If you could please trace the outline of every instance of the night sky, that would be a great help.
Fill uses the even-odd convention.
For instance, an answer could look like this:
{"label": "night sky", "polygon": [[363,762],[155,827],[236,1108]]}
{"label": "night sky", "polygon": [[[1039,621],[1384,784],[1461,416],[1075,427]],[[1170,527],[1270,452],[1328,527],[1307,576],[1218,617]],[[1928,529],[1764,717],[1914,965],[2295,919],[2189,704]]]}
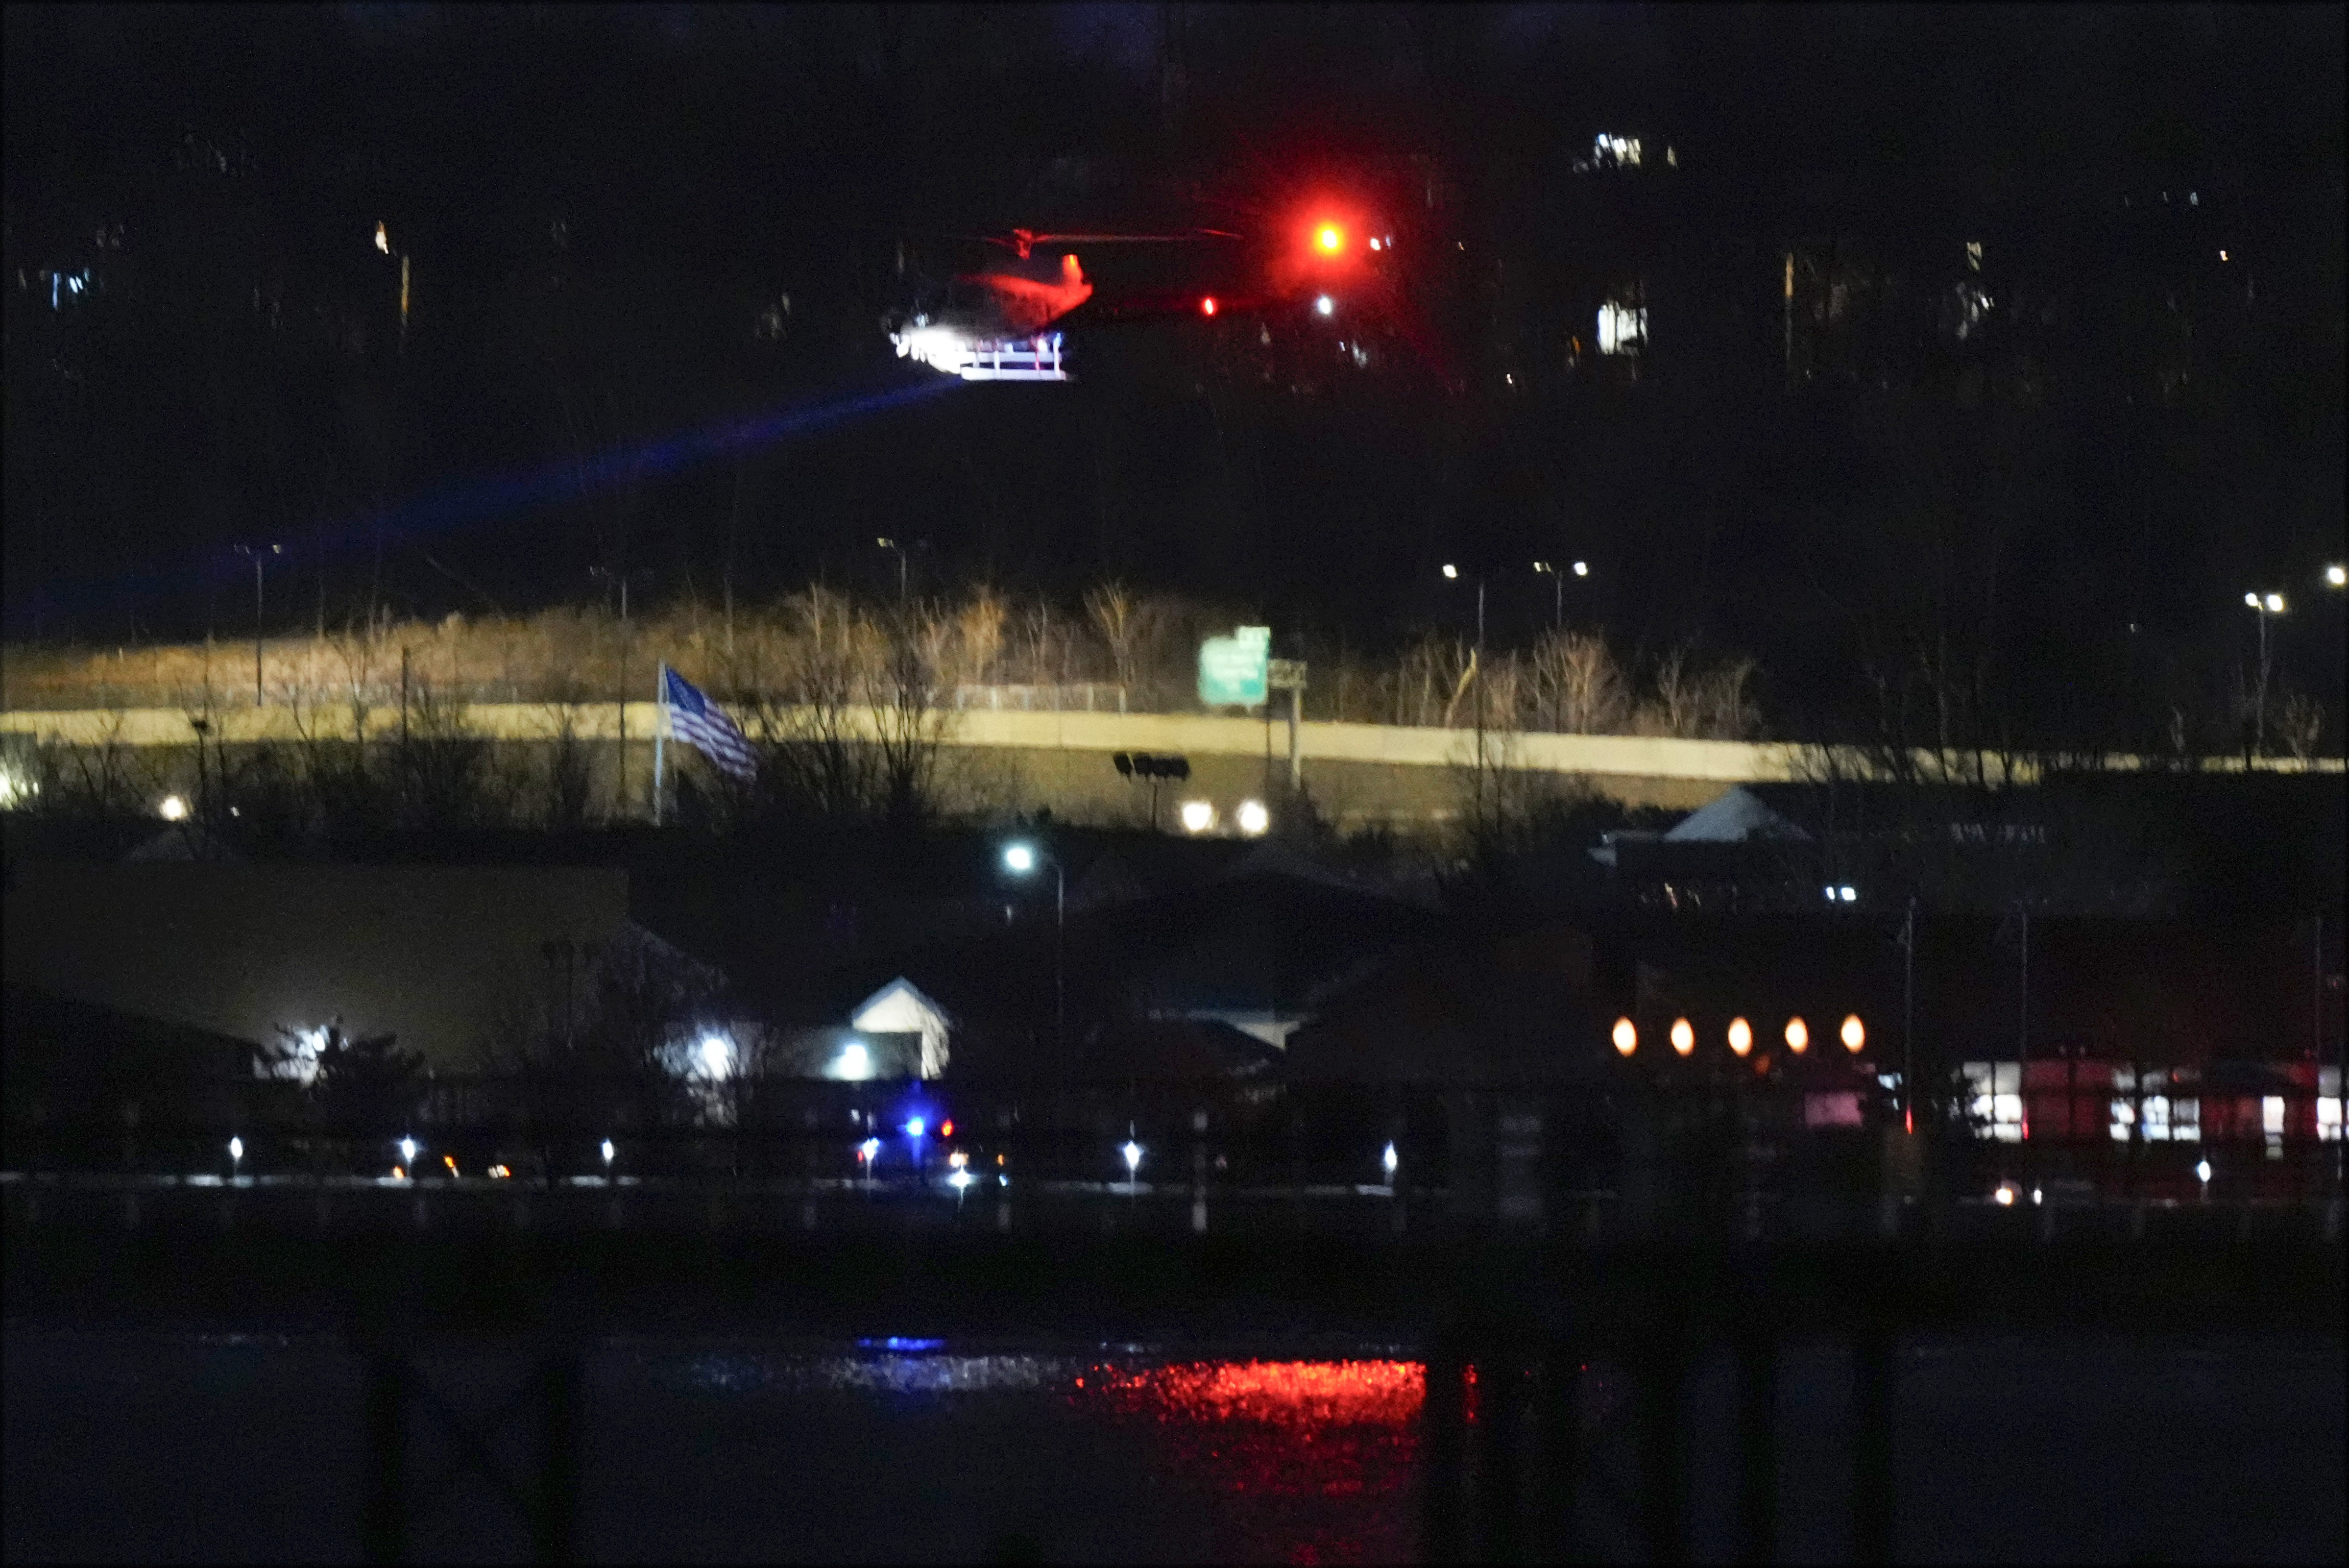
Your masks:
{"label": "night sky", "polygon": [[[2149,713],[2234,679],[2251,632],[2244,589],[2287,589],[2309,609],[2284,629],[2287,679],[2341,711],[2339,603],[2316,583],[2343,550],[2343,9],[1636,7],[401,7],[9,8],[5,25],[5,601],[9,636],[109,644],[249,630],[237,541],[283,542],[283,630],[366,614],[518,613],[598,595],[590,567],[648,570],[651,597],[773,596],[817,577],[877,593],[895,577],[875,534],[918,540],[930,592],[986,580],[1063,599],[1110,575],[1268,618],[1286,639],[1379,645],[1460,616],[1434,569],[1455,560],[1492,573],[1495,637],[1530,636],[1552,609],[1534,557],[1588,557],[1595,573],[1568,617],[1647,652],[1682,640],[1757,655],[1781,724],[1825,715],[1878,667],[1956,638],[2026,727],[2114,701]],[[1233,232],[1241,241],[1085,252],[1098,297],[1064,324],[1080,378],[1071,387],[959,386],[894,356],[881,319],[1000,253],[977,240],[1015,227]],[[1299,211],[1337,198],[1397,232],[1395,304],[1347,327],[1286,313],[1102,320],[1119,293],[1244,287]],[[1636,292],[1650,314],[1638,356],[1596,353],[1595,312]],[[1578,170],[1605,134],[1642,139],[1640,169]],[[399,329],[399,256],[411,264],[410,321]]]}

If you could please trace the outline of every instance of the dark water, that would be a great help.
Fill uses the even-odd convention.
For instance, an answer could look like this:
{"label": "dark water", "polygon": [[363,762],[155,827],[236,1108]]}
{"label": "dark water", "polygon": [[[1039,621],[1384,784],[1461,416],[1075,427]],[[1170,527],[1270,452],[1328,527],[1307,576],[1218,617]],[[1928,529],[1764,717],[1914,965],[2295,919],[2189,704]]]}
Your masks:
{"label": "dark water", "polygon": [[[977,1561],[1012,1553],[1061,1561],[1396,1562],[1417,1551],[1419,1364],[1395,1346],[1167,1346],[630,1338],[596,1341],[585,1361],[582,1546],[595,1560]],[[2151,1341],[1918,1341],[1904,1347],[1899,1372],[1898,1542],[1903,1558],[1927,1560],[2339,1560],[2344,1541],[2344,1357],[2339,1339],[2239,1336]],[[363,1465],[364,1369],[336,1338],[55,1329],[17,1324],[5,1331],[5,1546],[9,1560],[347,1559],[358,1555]],[[1783,1555],[1813,1562],[1847,1554],[1848,1362],[1835,1347],[1795,1347],[1782,1368]],[[522,1521],[477,1473],[432,1489],[458,1452],[434,1414],[419,1410],[411,1424],[411,1548],[429,1560],[527,1556]],[[1616,1560],[1637,1556],[1626,1509],[1634,1446],[1621,1377],[1594,1367],[1582,1409],[1589,1453],[1582,1549]],[[1701,1557],[1732,1554],[1733,1390],[1725,1363],[1706,1362],[1689,1387],[1692,1542]],[[435,1398],[479,1426],[523,1383],[519,1357],[446,1354],[421,1360]],[[517,1480],[531,1473],[527,1422],[510,1420],[488,1448]]]}

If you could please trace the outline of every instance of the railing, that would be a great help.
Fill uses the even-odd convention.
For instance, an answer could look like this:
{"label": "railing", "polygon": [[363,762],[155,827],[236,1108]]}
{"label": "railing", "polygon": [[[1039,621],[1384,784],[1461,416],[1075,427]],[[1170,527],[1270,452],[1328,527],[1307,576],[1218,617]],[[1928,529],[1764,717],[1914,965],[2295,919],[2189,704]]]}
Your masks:
{"label": "railing", "polygon": [[[864,1199],[1034,1200],[1080,1207],[1107,1198],[1206,1205],[1230,1219],[1278,1210],[1352,1226],[1336,1212],[1373,1198],[1398,1215],[1619,1234],[1899,1230],[1927,1211],[2010,1209],[2076,1228],[2083,1210],[2130,1208],[2217,1208],[2333,1202],[2341,1194],[2341,1142],[2264,1132],[2173,1144],[2098,1137],[2010,1144],[1981,1137],[1962,1098],[1919,1114],[1924,1136],[1909,1133],[1891,1089],[1837,1083],[1834,1123],[1820,1125],[1818,1086],[1806,1082],[1661,1085],[1631,1078],[1602,1088],[1257,1083],[828,1082],[793,1078],[553,1080],[469,1076],[322,1104],[289,1085],[238,1079],[191,1085],[172,1097],[64,1097],[13,1088],[0,1163],[16,1181],[175,1188],[419,1190],[452,1194],[610,1186],[638,1190],[647,1216],[678,1195],[720,1191],[760,1201],[853,1194]],[[2292,1106],[2286,1125],[2315,1128],[2313,1107]]]}

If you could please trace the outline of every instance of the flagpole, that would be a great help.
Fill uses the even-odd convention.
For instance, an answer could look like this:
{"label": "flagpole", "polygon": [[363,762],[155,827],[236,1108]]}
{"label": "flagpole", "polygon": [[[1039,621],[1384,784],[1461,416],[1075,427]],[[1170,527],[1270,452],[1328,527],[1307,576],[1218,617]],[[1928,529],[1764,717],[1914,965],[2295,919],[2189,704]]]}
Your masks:
{"label": "flagpole", "polygon": [[652,820],[656,829],[661,825],[665,765],[664,744],[668,727],[667,710],[667,670],[665,662],[657,665],[657,713],[653,779]]}

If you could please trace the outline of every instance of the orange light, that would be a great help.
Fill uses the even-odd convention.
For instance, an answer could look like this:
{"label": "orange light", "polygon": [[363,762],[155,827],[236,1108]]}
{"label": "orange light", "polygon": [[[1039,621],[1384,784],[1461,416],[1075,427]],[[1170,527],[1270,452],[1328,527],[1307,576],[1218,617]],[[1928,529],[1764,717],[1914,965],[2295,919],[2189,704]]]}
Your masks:
{"label": "orange light", "polygon": [[940,1128],[940,1134],[944,1137],[953,1137],[955,1125],[951,1119],[943,1121]]}
{"label": "orange light", "polygon": [[1611,1034],[1612,1042],[1620,1056],[1628,1057],[1633,1054],[1637,1046],[1637,1029],[1629,1016],[1619,1017],[1614,1024]]}
{"label": "orange light", "polygon": [[1865,1044],[1865,1030],[1862,1022],[1857,1014],[1847,1016],[1840,1027],[1840,1038],[1849,1052],[1857,1053]]}
{"label": "orange light", "polygon": [[1324,225],[1318,231],[1317,242],[1322,251],[1334,253],[1341,248],[1344,237],[1341,231],[1335,225]]}
{"label": "orange light", "polygon": [[1789,1019],[1785,1030],[1785,1042],[1792,1052],[1799,1055],[1806,1051],[1809,1043],[1807,1027],[1804,1020],[1798,1016]]}
{"label": "orange light", "polygon": [[1753,1032],[1746,1019],[1740,1016],[1733,1019],[1728,1027],[1727,1036],[1728,1044],[1733,1054],[1741,1057],[1745,1056],[1751,1051],[1754,1041]]}
{"label": "orange light", "polygon": [[1208,316],[1214,316],[1217,311],[1217,302],[1214,296],[1206,296],[1201,300],[1200,308],[1203,315]]}
{"label": "orange light", "polygon": [[1693,1027],[1686,1017],[1682,1017],[1675,1020],[1671,1029],[1670,1038],[1674,1051],[1684,1057],[1692,1052],[1695,1041]]}

